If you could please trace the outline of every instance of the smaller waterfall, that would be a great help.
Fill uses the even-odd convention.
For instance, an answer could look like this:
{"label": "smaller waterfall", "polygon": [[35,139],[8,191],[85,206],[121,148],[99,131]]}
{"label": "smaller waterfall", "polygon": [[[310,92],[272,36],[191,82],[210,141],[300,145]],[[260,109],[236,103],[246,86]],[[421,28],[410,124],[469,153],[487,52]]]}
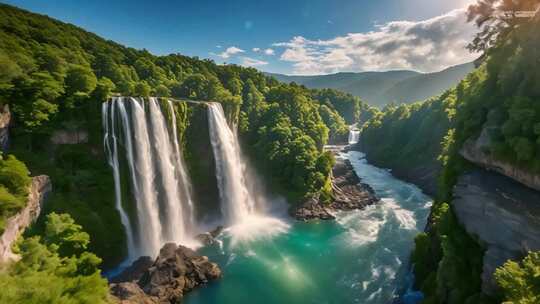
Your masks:
{"label": "smaller waterfall", "polygon": [[236,223],[246,218],[255,211],[255,205],[246,183],[244,171],[244,165],[242,162],[240,148],[236,136],[227,123],[221,104],[217,103],[208,103],[210,137],[216,163],[216,172],[222,205],[221,203],[222,212],[227,222],[232,223]]}
{"label": "smaller waterfall", "polygon": [[[115,187],[115,200],[116,208],[119,212],[122,225],[125,227],[127,240],[128,252],[128,260],[130,260],[134,257],[132,255],[134,251],[134,239],[129,218],[122,205],[121,181],[118,157],[118,140],[116,136],[114,119],[117,100],[114,100],[110,103],[104,103],[102,109],[102,116],[104,132],[104,143],[105,151],[109,164],[113,170],[113,175]],[[111,109],[111,114],[109,118],[109,106]]]}
{"label": "smaller waterfall", "polygon": [[349,145],[358,143],[359,139],[360,132],[354,125],[349,128],[348,145],[349,143]]}
{"label": "smaller waterfall", "polygon": [[278,219],[265,215],[264,210],[269,199],[265,197],[259,201],[256,197],[260,197],[253,188],[253,179],[248,177],[236,134],[232,131],[227,122],[220,103],[208,103],[208,119],[211,143],[216,164],[216,175],[220,196],[221,209],[226,225],[230,226],[225,230],[232,236],[232,246],[241,241],[250,241],[262,236],[271,236],[284,232],[289,228],[287,224]]}

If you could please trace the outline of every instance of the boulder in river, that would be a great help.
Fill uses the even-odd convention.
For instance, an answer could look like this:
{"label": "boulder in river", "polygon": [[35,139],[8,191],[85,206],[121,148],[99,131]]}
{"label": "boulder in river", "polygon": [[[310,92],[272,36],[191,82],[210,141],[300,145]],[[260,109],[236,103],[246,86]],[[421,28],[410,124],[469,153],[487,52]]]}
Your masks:
{"label": "boulder in river", "polygon": [[298,220],[307,221],[315,219],[328,220],[335,219],[334,212],[355,210],[364,208],[379,201],[375,194],[374,190],[368,185],[361,182],[352,165],[348,159],[338,158],[332,170],[332,181],[333,197],[331,202],[327,203],[321,202],[318,197],[312,197],[308,199],[298,207],[292,211],[292,215]]}
{"label": "boulder in river", "polygon": [[[111,280],[111,293],[123,304],[170,303],[179,303],[182,299],[185,293],[199,286],[221,277],[221,271],[218,265],[209,261],[207,257],[199,255],[191,249],[183,246],[172,243],[167,243],[161,249],[159,255],[151,265],[144,264],[147,258],[137,260],[134,264],[119,275]],[[141,265],[148,265],[147,269],[141,271]],[[124,278],[129,281],[120,282],[119,278]]]}

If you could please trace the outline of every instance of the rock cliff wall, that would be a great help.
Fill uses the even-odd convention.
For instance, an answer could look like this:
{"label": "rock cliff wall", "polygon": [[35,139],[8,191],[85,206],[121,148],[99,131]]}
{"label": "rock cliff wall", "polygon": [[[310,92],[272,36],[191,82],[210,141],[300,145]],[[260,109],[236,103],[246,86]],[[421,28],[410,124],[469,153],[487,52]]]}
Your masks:
{"label": "rock cliff wall", "polygon": [[540,191],[540,175],[529,172],[512,164],[494,158],[489,149],[490,139],[490,131],[492,128],[485,127],[482,131],[480,136],[476,139],[467,139],[459,153],[466,159],[488,170],[492,170],[509,177],[533,189]]}
{"label": "rock cliff wall", "polygon": [[0,111],[0,150],[4,151],[8,148],[9,142],[9,127],[11,123],[11,113],[8,105],[6,103]]}
{"label": "rock cliff wall", "polygon": [[45,175],[33,177],[30,189],[27,206],[14,216],[8,219],[4,233],[0,236],[0,261],[6,261],[11,259],[15,259],[18,257],[11,250],[12,245],[26,228],[37,219],[41,211],[43,203],[48,193],[52,190],[52,186],[49,177]]}
{"label": "rock cliff wall", "polygon": [[529,250],[540,250],[540,193],[529,188],[509,178],[496,173],[477,169],[459,177],[458,181],[453,190],[454,198],[452,205],[458,219],[468,233],[476,237],[481,245],[485,246],[486,250],[484,257],[482,280],[482,291],[492,296],[497,290],[493,277],[494,270],[509,259],[522,259]]}

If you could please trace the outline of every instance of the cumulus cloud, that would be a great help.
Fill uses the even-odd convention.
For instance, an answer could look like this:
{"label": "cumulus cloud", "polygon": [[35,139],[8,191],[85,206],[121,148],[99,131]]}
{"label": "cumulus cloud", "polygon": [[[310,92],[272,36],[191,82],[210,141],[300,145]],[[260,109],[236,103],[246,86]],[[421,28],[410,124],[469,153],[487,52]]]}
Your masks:
{"label": "cumulus cloud", "polygon": [[246,57],[242,57],[241,60],[241,65],[250,67],[254,67],[266,65],[268,64],[268,62],[261,60],[256,59],[254,58]]}
{"label": "cumulus cloud", "polygon": [[223,52],[217,55],[218,56],[224,59],[230,58],[233,55],[241,53],[244,53],[245,51],[237,47],[233,46],[232,46],[230,47],[229,47]]}
{"label": "cumulus cloud", "polygon": [[259,48],[253,48],[252,51],[255,52],[259,52],[262,50]]}
{"label": "cumulus cloud", "polygon": [[472,39],[477,30],[474,25],[466,22],[466,9],[458,9],[443,15],[426,20],[414,22],[410,21],[394,21],[377,26],[376,30],[364,33],[352,33],[327,40],[310,40],[300,36],[295,37],[287,42],[275,43],[274,46],[285,48],[279,59],[293,63],[294,74],[323,74],[344,71],[363,71],[372,70],[376,71],[398,69],[412,69],[425,72],[437,71],[450,66],[474,60],[478,55],[470,53],[465,47]]}
{"label": "cumulus cloud", "polygon": [[271,56],[269,55],[274,55],[275,53],[275,51],[273,49],[269,48],[265,49],[264,52],[265,54]]}

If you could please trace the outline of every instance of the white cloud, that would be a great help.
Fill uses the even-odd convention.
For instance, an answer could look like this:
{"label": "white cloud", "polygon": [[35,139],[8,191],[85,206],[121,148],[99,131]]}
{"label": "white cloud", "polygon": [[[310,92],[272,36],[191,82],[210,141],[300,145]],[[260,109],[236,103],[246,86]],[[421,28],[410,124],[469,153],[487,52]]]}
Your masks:
{"label": "white cloud", "polygon": [[274,55],[275,53],[273,49],[269,48],[265,49],[264,52],[265,54],[271,56],[269,55]]}
{"label": "white cloud", "polygon": [[289,41],[274,44],[274,46],[286,48],[280,56],[280,60],[293,63],[294,74],[322,74],[343,71],[355,71],[405,69],[412,69],[427,72],[440,70],[446,67],[474,60],[479,55],[470,53],[465,47],[471,40],[477,30],[473,24],[466,22],[465,9],[458,9],[441,16],[418,22],[406,21],[395,21],[377,26],[376,30],[365,33],[352,33],[327,40],[310,40],[300,36],[295,37]]}
{"label": "white cloud", "polygon": [[252,51],[255,52],[259,52],[262,50],[259,48],[253,48]]}
{"label": "white cloud", "polygon": [[254,67],[258,66],[267,65],[268,63],[268,62],[252,58],[248,57],[242,57],[241,64],[241,65],[250,67]]}
{"label": "white cloud", "polygon": [[244,53],[245,51],[237,47],[233,46],[232,46],[230,47],[229,47],[223,52],[217,55],[218,56],[224,59],[230,58],[233,55],[240,53]]}

